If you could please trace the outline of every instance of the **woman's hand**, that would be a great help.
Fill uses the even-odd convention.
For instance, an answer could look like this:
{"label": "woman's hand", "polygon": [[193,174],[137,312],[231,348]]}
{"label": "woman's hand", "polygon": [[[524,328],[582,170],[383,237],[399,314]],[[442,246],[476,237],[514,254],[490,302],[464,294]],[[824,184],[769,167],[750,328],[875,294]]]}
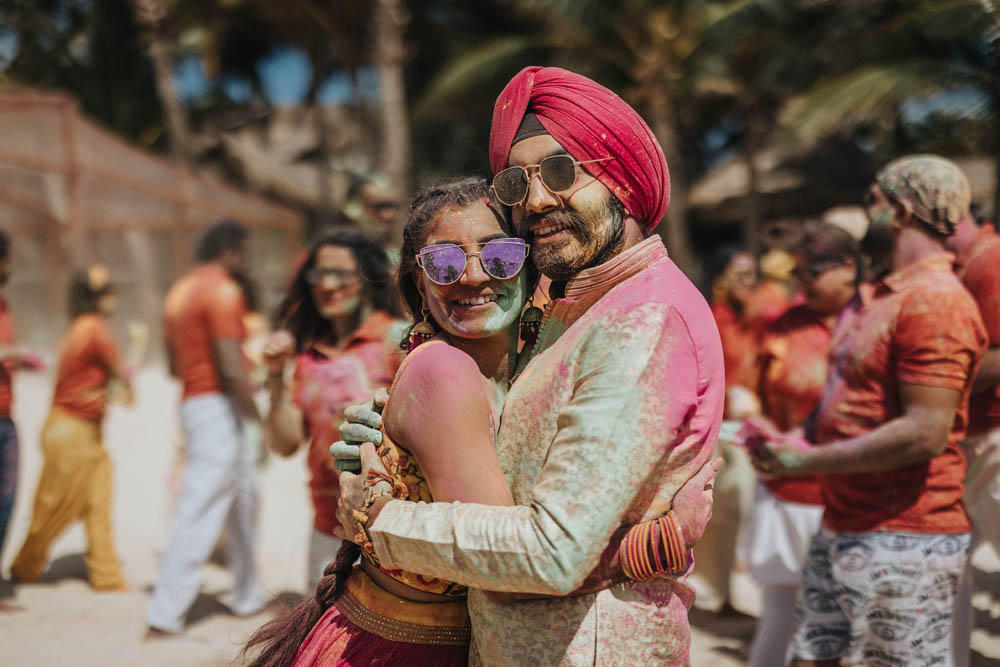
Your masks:
{"label": "woman's hand", "polygon": [[278,330],[269,336],[263,348],[262,353],[264,360],[267,365],[269,374],[273,376],[279,374],[284,370],[285,366],[291,359],[295,349],[295,340],[293,335],[289,332],[285,330]]}
{"label": "woman's hand", "polygon": [[342,529],[340,537],[357,543],[363,534],[359,519],[368,500],[367,517],[367,526],[372,523],[383,505],[391,498],[392,485],[382,479],[375,479],[371,474],[373,470],[385,477],[387,472],[373,445],[365,442],[360,449],[360,457],[362,468],[359,475],[349,472],[342,472],[339,479],[340,491],[337,510],[337,518]]}

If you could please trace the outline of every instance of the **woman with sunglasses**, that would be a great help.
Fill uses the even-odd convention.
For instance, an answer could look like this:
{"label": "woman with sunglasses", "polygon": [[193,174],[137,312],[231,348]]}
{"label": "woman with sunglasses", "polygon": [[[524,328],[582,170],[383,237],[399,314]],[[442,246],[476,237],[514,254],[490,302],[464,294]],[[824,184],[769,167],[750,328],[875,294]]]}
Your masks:
{"label": "woman with sunglasses", "polygon": [[[334,535],[339,472],[334,469],[328,452],[344,407],[370,396],[376,389],[389,386],[398,365],[399,352],[388,339],[397,310],[388,259],[378,243],[365,232],[343,227],[322,235],[312,243],[305,258],[294,275],[276,316],[276,331],[267,341],[262,352],[269,370],[270,409],[266,417],[270,445],[279,455],[290,456],[308,439],[309,486],[315,514],[309,552],[308,581],[311,587],[322,577],[325,566],[337,552],[342,541]],[[285,386],[286,367],[295,366],[291,386]]]}
{"label": "woman with sunglasses", "polygon": [[[762,414],[782,432],[804,427],[807,418],[819,401],[828,377],[828,350],[837,318],[857,291],[860,272],[860,255],[857,241],[842,229],[831,224],[821,223],[804,236],[793,273],[802,287],[805,303],[793,307],[766,328],[760,348],[757,366],[757,388]],[[763,589],[762,614],[751,645],[748,665],[752,667],[782,664],[794,629],[794,614],[801,573],[810,540],[819,529],[823,511],[819,480],[815,477],[758,480],[744,538],[750,573]]]}
{"label": "woman with sunglasses", "polygon": [[[409,352],[394,381],[383,413],[381,455],[394,496],[411,500],[513,505],[513,500],[493,447],[496,429],[514,369],[519,345],[518,323],[536,274],[527,258],[529,245],[512,235],[505,211],[494,201],[494,193],[483,179],[467,179],[427,190],[413,201],[405,231],[398,281],[407,308],[418,319],[409,336]],[[393,665],[464,665],[468,662],[469,623],[464,586],[418,574],[380,569],[372,548],[345,542],[311,598],[284,617],[261,628],[250,640],[247,647],[264,646],[253,663],[259,667],[374,664]],[[607,587],[607,580],[624,581],[617,548],[630,527],[623,527],[584,586]],[[359,554],[363,555],[360,567],[352,567]],[[449,449],[448,443],[460,443],[460,450]],[[703,477],[691,487],[704,487]]]}

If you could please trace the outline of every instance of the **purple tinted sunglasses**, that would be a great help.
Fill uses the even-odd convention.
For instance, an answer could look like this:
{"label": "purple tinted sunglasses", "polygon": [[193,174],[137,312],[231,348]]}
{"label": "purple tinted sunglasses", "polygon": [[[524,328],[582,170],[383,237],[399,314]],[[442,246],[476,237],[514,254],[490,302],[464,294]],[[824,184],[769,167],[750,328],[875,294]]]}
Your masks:
{"label": "purple tinted sunglasses", "polygon": [[428,246],[420,250],[417,256],[417,263],[433,283],[440,285],[449,285],[459,280],[464,273],[469,257],[478,257],[485,272],[496,279],[505,280],[515,277],[523,266],[530,247],[525,241],[519,238],[503,238],[489,241],[481,245],[479,252],[466,252],[463,248],[477,244],[458,245],[449,243]]}

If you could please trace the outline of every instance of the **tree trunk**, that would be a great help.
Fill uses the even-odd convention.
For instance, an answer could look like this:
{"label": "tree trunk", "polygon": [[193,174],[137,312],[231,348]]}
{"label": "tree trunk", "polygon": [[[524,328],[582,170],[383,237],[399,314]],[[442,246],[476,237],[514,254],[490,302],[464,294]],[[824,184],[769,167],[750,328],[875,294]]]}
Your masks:
{"label": "tree trunk", "polygon": [[154,69],[157,89],[163,108],[168,134],[170,153],[174,160],[186,166],[192,157],[190,153],[189,134],[186,112],[175,90],[172,79],[173,64],[167,43],[162,38],[154,37],[150,39],[149,50]]}
{"label": "tree trunk", "polygon": [[166,123],[171,156],[179,163],[186,165],[190,162],[189,147],[189,132],[186,113],[173,85],[173,64],[170,54],[169,44],[163,35],[164,23],[168,13],[167,3],[163,0],[132,0],[136,19],[146,29],[149,53],[154,72],[155,83]]}
{"label": "tree trunk", "polygon": [[671,186],[670,204],[659,231],[664,240],[672,259],[685,274],[696,284],[700,284],[702,277],[702,267],[695,256],[690,244],[686,213],[686,180],[683,160],[680,149],[679,134],[676,127],[676,118],[667,83],[662,76],[657,76],[655,80],[649,82],[644,86],[649,107],[649,115],[652,121],[652,128],[662,148],[669,167]]}
{"label": "tree trunk", "polygon": [[[379,87],[379,109],[381,129],[380,157],[379,162],[381,169],[389,178],[400,199],[406,199],[409,186],[410,162],[410,131],[404,77],[405,48],[403,38],[405,27],[409,19],[404,0],[376,0],[374,15],[374,57]],[[402,230],[394,230],[394,239],[399,239]]]}
{"label": "tree trunk", "polygon": [[759,150],[761,135],[759,122],[754,114],[750,112],[745,115],[745,126],[742,144],[744,158],[748,171],[748,183],[746,213],[742,223],[742,234],[744,248],[755,258],[759,257],[761,249],[762,204],[759,189],[759,173],[757,168],[756,159]]}
{"label": "tree trunk", "polygon": [[[170,52],[170,45],[164,34],[164,23],[168,13],[168,6],[165,0],[132,0],[136,19],[145,28],[156,87],[167,129],[170,154],[177,163],[186,169],[191,161],[187,115],[173,84],[173,63]],[[126,231],[125,240],[136,274],[136,285],[139,296],[141,317],[147,323],[153,325],[155,334],[159,336],[158,325],[160,318],[160,302],[162,295],[159,290],[153,242],[148,231],[140,227],[135,227]],[[183,236],[183,215],[175,223],[178,227],[177,234]]]}

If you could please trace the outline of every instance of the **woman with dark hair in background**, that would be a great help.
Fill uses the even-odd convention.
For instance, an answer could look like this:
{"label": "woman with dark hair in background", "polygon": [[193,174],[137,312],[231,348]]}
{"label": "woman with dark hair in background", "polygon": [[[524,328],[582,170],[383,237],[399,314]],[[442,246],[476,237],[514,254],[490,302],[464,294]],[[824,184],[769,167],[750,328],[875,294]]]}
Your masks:
{"label": "woman with dark hair in background", "polygon": [[75,521],[84,520],[88,544],[85,560],[91,585],[98,590],[122,590],[126,587],[113,541],[111,521],[112,467],[100,435],[108,397],[120,398],[128,404],[132,401],[131,383],[107,323],[118,303],[106,267],[94,265],[74,276],[69,295],[71,326],[61,344],[58,369],[52,409],[40,434],[44,463],[36,494],[29,533],[10,570],[14,577],[23,583],[37,580],[45,569],[51,544]]}
{"label": "woman with dark hair in background", "polygon": [[[366,233],[352,228],[339,228],[322,235],[311,244],[307,257],[295,274],[274,319],[277,330],[265,344],[263,354],[269,369],[267,385],[271,399],[266,421],[271,447],[282,456],[290,456],[308,439],[309,484],[315,513],[308,565],[308,585],[314,586],[340,547],[341,540],[335,537],[339,471],[334,469],[328,446],[338,439],[337,427],[345,406],[364,400],[379,388],[389,387],[398,366],[399,347],[388,340],[398,312],[389,261],[377,241]],[[285,369],[294,359],[294,376],[290,387],[285,384]]]}

